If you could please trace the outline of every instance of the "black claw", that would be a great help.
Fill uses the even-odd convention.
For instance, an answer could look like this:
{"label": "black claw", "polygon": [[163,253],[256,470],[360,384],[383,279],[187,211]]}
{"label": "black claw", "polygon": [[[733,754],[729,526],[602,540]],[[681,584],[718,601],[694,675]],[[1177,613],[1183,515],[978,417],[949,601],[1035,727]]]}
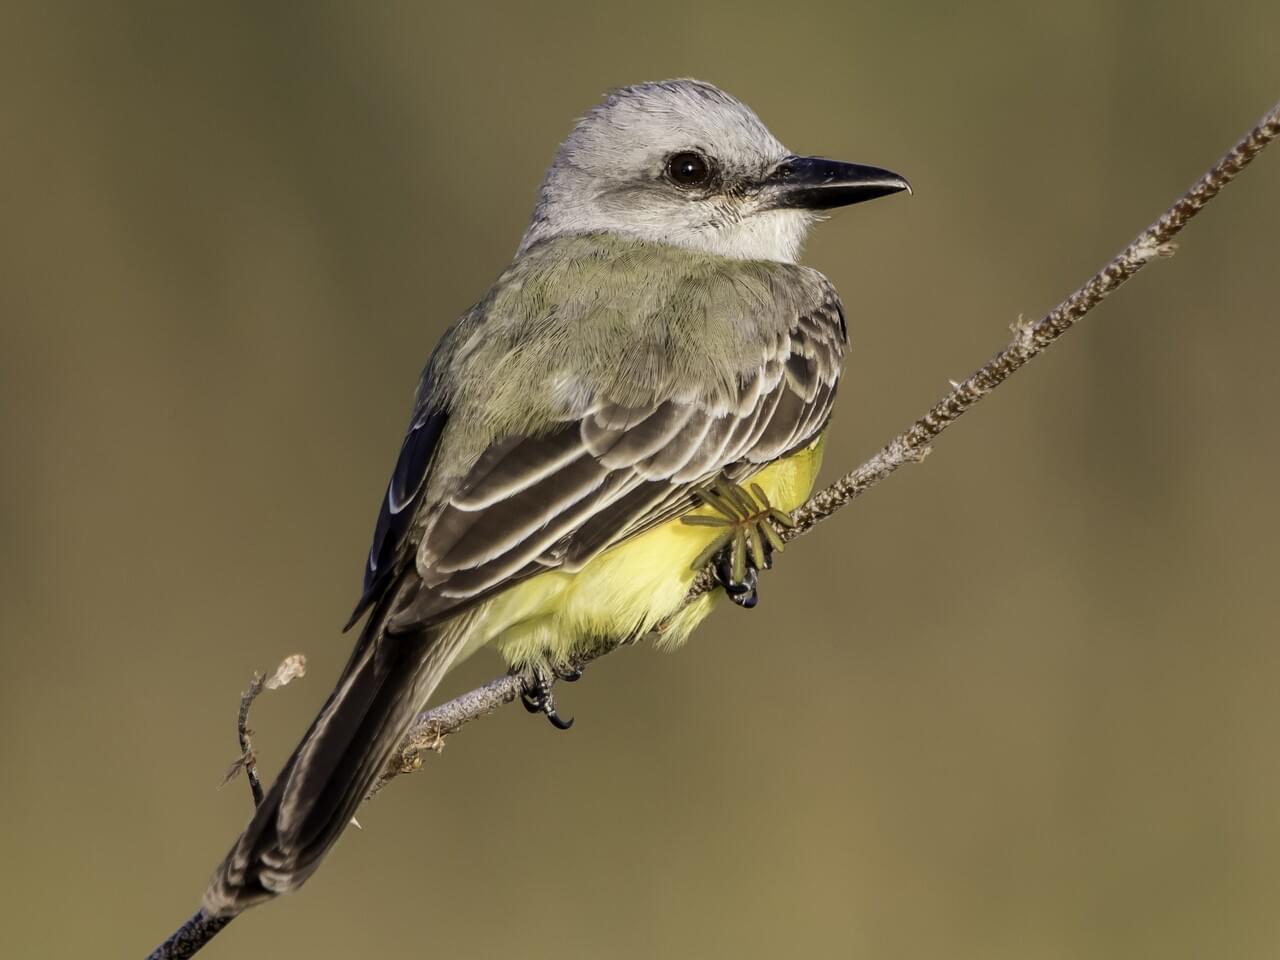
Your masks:
{"label": "black claw", "polygon": [[557,679],[566,682],[577,682],[583,675],[583,668],[579,665],[556,666],[554,673]]}
{"label": "black claw", "polygon": [[717,576],[729,597],[733,602],[746,609],[754,608],[759,601],[758,582],[758,573],[754,566],[748,565],[743,580],[739,581],[733,579],[732,568],[732,559],[730,548],[727,548],[717,556],[715,567]]}
{"label": "black claw", "polygon": [[576,720],[571,717],[567,719],[561,718],[554,708],[545,711],[547,717],[550,723],[558,730],[567,730],[571,728]]}
{"label": "black claw", "polygon": [[753,609],[757,604],[759,599],[758,582],[758,575],[755,567],[749,567],[742,583],[738,585],[738,591],[729,593],[730,599],[740,606],[746,609]]}
{"label": "black claw", "polygon": [[540,713],[546,716],[548,720],[556,729],[566,730],[573,726],[574,718],[563,719],[556,710],[552,689],[556,678],[575,680],[581,676],[581,670],[576,668],[576,675],[569,677],[562,677],[558,672],[535,668],[532,673],[532,680],[529,688],[522,692],[520,699],[526,710],[531,713]]}

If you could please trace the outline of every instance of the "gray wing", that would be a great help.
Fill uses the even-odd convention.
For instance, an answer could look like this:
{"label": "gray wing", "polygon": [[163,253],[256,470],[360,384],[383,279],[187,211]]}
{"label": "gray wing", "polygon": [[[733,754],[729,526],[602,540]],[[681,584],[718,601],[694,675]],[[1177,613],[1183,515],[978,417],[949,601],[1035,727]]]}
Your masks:
{"label": "gray wing", "polygon": [[[740,376],[735,401],[698,396],[665,399],[643,407],[629,407],[598,398],[581,414],[538,436],[513,436],[490,445],[443,502],[416,505],[415,520],[395,550],[406,564],[416,543],[416,567],[422,583],[417,595],[396,619],[396,628],[434,624],[517,582],[548,569],[576,570],[603,550],[693,507],[695,487],[724,471],[739,478],[812,441],[830,417],[846,336],[842,308],[830,287],[823,300],[762,352],[760,366]],[[402,513],[408,505],[401,497],[395,502]],[[389,554],[385,542],[378,553]]]}

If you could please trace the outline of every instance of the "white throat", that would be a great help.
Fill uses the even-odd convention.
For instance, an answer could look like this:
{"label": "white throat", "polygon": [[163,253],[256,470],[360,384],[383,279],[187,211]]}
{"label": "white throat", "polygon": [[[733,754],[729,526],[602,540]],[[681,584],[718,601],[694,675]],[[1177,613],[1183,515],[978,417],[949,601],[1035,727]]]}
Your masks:
{"label": "white throat", "polygon": [[673,234],[667,237],[666,242],[725,257],[752,260],[768,260],[793,263],[798,260],[805,237],[814,219],[808,211],[792,209],[777,209],[754,214],[737,223],[716,227],[711,227],[689,234]]}

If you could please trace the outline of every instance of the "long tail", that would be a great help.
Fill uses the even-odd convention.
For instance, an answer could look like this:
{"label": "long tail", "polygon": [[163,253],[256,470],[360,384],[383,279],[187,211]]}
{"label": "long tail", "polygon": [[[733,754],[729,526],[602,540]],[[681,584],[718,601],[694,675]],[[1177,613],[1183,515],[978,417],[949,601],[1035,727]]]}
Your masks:
{"label": "long tail", "polygon": [[342,678],[241,835],[212,878],[203,900],[203,911],[210,916],[230,916],[277,895],[298,889],[316,870],[383,769],[405,731],[461,650],[466,632],[466,622],[451,622],[412,634],[388,634],[383,627],[385,620],[376,610]]}

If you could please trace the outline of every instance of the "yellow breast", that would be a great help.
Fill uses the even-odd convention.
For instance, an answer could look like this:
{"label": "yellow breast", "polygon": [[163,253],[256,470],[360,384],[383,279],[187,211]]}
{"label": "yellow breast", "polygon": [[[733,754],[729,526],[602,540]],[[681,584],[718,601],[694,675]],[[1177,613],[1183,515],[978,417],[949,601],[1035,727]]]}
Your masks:
{"label": "yellow breast", "polygon": [[[601,554],[574,574],[549,570],[501,594],[487,604],[476,624],[474,648],[489,642],[495,643],[509,663],[520,665],[542,659],[562,660],[599,638],[628,636],[635,631],[646,632],[669,617],[679,608],[696,574],[693,564],[719,532],[714,527],[686,525],[677,518]],[[807,500],[822,461],[822,438],[809,447],[767,466],[750,479],[764,490],[773,505],[789,512]],[[718,592],[702,596],[681,611],[663,631],[663,644],[679,645],[710,611]],[[692,512],[713,515],[713,509],[704,506]]]}

